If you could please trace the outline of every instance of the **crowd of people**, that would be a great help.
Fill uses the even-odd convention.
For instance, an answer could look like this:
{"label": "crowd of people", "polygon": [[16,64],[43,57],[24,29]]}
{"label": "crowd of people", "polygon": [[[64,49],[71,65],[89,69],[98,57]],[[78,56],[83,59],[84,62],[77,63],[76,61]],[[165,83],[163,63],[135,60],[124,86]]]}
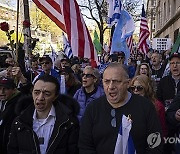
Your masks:
{"label": "crowd of people", "polygon": [[163,53],[152,51],[145,56],[140,53],[131,56],[126,63],[126,58],[124,52],[115,52],[110,55],[106,52],[102,57],[100,63],[96,68],[92,67],[89,59],[76,57],[69,59],[65,57],[61,59],[57,58],[55,62],[47,55],[40,57],[33,57],[30,59],[31,67],[27,70],[18,66],[14,59],[9,56],[5,61],[5,69],[0,72],[0,153],[4,154],[27,153],[33,153],[50,154],[54,153],[71,154],[125,154],[129,152],[133,153],[144,154],[152,153],[157,154],[180,154],[180,142],[175,143],[169,142],[169,138],[180,138],[180,70],[180,53],[176,52],[171,54],[168,51]]}

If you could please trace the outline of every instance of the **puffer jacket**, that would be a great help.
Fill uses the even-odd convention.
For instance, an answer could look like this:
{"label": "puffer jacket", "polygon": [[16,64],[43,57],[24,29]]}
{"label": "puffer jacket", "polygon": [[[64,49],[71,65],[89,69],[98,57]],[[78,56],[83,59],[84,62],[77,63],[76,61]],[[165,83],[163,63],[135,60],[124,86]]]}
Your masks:
{"label": "puffer jacket", "polygon": [[[77,154],[78,152],[77,144],[78,142],[79,128],[79,124],[78,120],[76,116],[77,113],[79,108],[77,102],[73,101],[72,100],[72,99],[65,96],[61,96],[61,97],[53,103],[53,104],[55,108],[56,115],[56,119],[53,131],[49,141],[48,146],[46,150],[46,154],[60,154],[58,153],[65,154]],[[38,141],[38,138],[36,134],[33,130],[33,120],[34,106],[33,104],[27,108],[20,116],[15,119],[12,125],[9,142],[8,145],[8,153],[10,154],[14,153],[33,154],[40,154],[40,149]],[[60,102],[59,99],[61,100]]]}
{"label": "puffer jacket", "polygon": [[105,93],[104,94],[104,89],[100,86],[98,86],[96,93],[95,93],[92,95],[87,99],[84,91],[84,88],[82,87],[78,90],[77,91],[74,96],[74,99],[79,103],[80,109],[78,116],[79,122],[84,114],[86,108],[89,103],[98,98],[104,95]]}

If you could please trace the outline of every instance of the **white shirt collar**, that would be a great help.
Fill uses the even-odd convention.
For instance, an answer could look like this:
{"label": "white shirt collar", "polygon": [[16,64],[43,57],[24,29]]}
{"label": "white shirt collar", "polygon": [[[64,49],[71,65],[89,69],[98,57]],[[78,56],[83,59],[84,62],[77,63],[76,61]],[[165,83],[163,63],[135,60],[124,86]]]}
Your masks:
{"label": "white shirt collar", "polygon": [[[46,119],[48,119],[50,116],[55,117],[56,117],[55,111],[55,107],[52,105],[51,109]],[[33,116],[33,120],[37,120],[37,110],[35,108]]]}

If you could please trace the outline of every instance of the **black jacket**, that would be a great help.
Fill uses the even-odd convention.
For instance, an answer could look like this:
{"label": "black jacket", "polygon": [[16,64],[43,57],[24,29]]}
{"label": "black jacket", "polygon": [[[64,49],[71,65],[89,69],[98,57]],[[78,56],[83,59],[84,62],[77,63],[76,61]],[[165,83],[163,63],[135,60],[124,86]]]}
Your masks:
{"label": "black jacket", "polygon": [[173,76],[169,75],[167,76],[166,76],[160,80],[160,82],[157,88],[157,96],[158,100],[160,100],[165,106],[166,107],[168,108],[168,106],[166,106],[165,101],[169,100],[169,101],[171,100],[172,101],[176,94],[175,90],[177,87],[177,92],[180,91],[180,81],[176,86],[175,81],[172,77]]}
{"label": "black jacket", "polygon": [[[55,102],[53,103],[55,108],[56,116],[56,120],[53,131],[48,144],[47,150],[46,154],[74,154],[78,153],[77,145],[79,132],[79,124],[76,115],[78,112],[78,108],[77,103],[70,100],[65,96],[61,96],[60,100],[64,99],[63,100],[62,102],[58,101],[59,99]],[[34,105],[31,105],[24,111],[22,115],[21,115],[15,119],[12,125],[10,136],[10,139],[8,145],[8,153],[11,154],[15,153],[32,154],[40,154],[40,149],[37,136],[32,127],[33,127],[33,121]]]}
{"label": "black jacket", "polygon": [[12,96],[6,103],[4,111],[0,112],[0,153],[2,154],[6,154],[7,152],[7,146],[9,135],[10,130],[11,126],[12,123],[15,118],[16,117],[20,114],[22,110],[28,106],[28,102],[22,105],[21,110],[19,107],[19,100],[24,97],[26,96],[20,92],[18,92]]}
{"label": "black jacket", "polygon": [[177,121],[175,117],[176,112],[179,108],[180,110],[180,90],[174,99],[166,113],[167,120],[169,125],[171,129],[173,129],[174,132],[178,134],[180,133],[180,121]]}

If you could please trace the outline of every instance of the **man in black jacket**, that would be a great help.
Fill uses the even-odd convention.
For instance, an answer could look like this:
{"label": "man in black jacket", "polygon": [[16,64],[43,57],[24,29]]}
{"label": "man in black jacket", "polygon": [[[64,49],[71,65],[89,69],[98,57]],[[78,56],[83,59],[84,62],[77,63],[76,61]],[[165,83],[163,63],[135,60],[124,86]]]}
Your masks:
{"label": "man in black jacket", "polygon": [[[128,91],[129,80],[127,72],[123,66],[117,63],[110,63],[103,73],[103,82],[104,90],[106,95],[99,98],[87,106],[87,107],[81,122],[79,142],[79,146],[80,154],[120,154],[129,152],[129,145],[126,139],[122,141],[120,135],[121,130],[125,129],[126,131],[130,130],[129,134],[125,135],[125,137],[132,136],[130,140],[134,142],[134,147],[137,154],[146,154],[151,153],[158,154],[162,154],[161,130],[157,115],[153,103],[141,96],[131,94]],[[125,122],[123,121],[123,117],[127,117],[129,124],[125,126]],[[131,129],[126,127],[132,125]],[[119,144],[121,146],[118,146],[118,141],[120,141]],[[116,150],[121,152],[115,152]]]}
{"label": "man in black jacket", "polygon": [[16,110],[18,102],[19,99],[23,97],[21,92],[17,90],[16,86],[13,79],[4,77],[1,77],[0,80],[0,153],[5,154],[7,153],[7,146],[10,129],[10,127],[15,117],[18,116],[19,113],[15,111],[17,111],[18,110],[20,112],[19,108]]}
{"label": "man in black jacket", "polygon": [[[75,115],[79,112],[78,111],[74,112],[73,107],[75,103],[73,102],[68,103],[68,99],[61,102],[62,98],[63,97],[59,98],[59,83],[57,79],[50,75],[44,75],[37,79],[35,82],[32,94],[33,100],[34,105],[29,106],[22,114],[14,120],[11,131],[8,146],[8,154],[17,153],[34,153],[38,154],[42,153],[51,154],[77,154],[77,146],[79,126],[77,118]],[[75,108],[78,109],[78,107]]]}
{"label": "man in black jacket", "polygon": [[159,100],[164,104],[166,111],[168,108],[175,96],[180,90],[180,58],[180,53],[174,53],[169,57],[170,65],[170,70],[171,74],[162,78],[157,88],[157,96],[158,100]]}
{"label": "man in black jacket", "polygon": [[[177,136],[177,138],[180,138],[180,90],[178,93],[171,104],[168,110],[167,111],[167,119],[169,123],[169,124],[174,130],[176,134],[174,137]],[[176,143],[175,149],[177,154],[180,153],[180,143]]]}

